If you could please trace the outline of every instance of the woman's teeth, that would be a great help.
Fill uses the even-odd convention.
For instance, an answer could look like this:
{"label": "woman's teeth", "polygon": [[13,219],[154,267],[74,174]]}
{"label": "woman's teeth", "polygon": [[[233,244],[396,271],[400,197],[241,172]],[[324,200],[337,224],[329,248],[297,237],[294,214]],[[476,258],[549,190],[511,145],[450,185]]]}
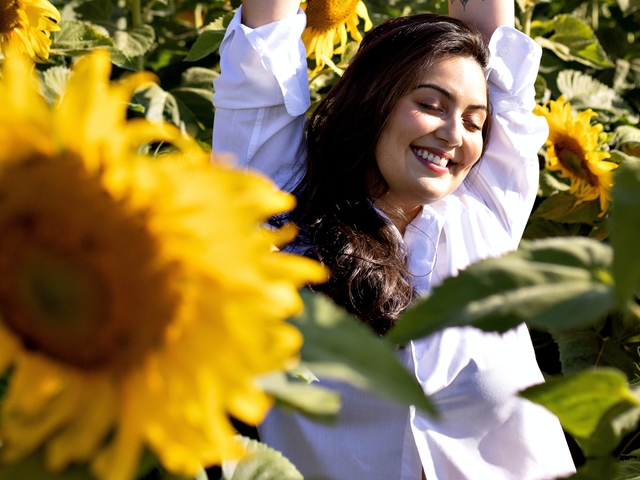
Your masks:
{"label": "woman's teeth", "polygon": [[442,167],[447,167],[449,160],[440,157],[429,152],[425,150],[417,149],[413,148],[413,150],[417,155],[426,160],[432,163]]}

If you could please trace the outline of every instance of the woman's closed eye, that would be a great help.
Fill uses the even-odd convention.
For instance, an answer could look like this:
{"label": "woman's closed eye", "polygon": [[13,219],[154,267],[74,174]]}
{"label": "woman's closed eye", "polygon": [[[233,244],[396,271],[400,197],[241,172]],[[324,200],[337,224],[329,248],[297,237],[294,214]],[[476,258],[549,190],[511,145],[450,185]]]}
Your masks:
{"label": "woman's closed eye", "polygon": [[430,111],[439,113],[443,113],[443,110],[437,106],[432,104],[426,103],[419,103],[420,106],[424,109]]}
{"label": "woman's closed eye", "polygon": [[482,129],[482,125],[477,122],[474,120],[465,119],[464,122],[467,129],[474,132],[483,130]]}

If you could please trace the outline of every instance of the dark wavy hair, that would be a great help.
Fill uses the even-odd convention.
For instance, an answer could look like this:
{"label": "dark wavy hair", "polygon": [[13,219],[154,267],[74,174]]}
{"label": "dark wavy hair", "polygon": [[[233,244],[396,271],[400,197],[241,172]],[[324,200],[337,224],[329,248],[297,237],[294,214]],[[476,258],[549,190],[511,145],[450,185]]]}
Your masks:
{"label": "dark wavy hair", "polygon": [[[397,101],[416,88],[437,62],[452,57],[472,58],[485,70],[490,55],[482,35],[459,20],[435,14],[422,14],[408,17],[395,18],[381,24],[368,33],[344,74],[319,105],[310,118],[307,129],[307,158],[303,177],[294,190],[298,205],[288,218],[301,228],[296,247],[331,268],[332,276],[328,282],[315,288],[358,316],[381,335],[388,331],[416,294],[407,267],[407,256],[396,230],[373,206],[373,200],[388,188],[378,169],[374,153],[382,132]],[[490,124],[490,115],[483,126],[483,139],[486,146]]]}

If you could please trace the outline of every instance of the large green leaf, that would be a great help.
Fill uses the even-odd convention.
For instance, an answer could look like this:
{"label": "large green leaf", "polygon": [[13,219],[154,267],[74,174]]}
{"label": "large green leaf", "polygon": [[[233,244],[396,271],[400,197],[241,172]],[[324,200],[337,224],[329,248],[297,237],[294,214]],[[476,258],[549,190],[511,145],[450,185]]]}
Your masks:
{"label": "large green leaf", "polygon": [[597,69],[610,68],[614,66],[607,57],[606,53],[600,45],[592,29],[581,19],[568,15],[558,15],[553,20],[553,27],[554,33],[549,39],[539,36],[534,39],[543,47],[551,50],[562,59],[566,61],[576,61]]}
{"label": "large green leaf", "polygon": [[332,378],[350,383],[358,387],[371,390],[387,398],[406,405],[413,405],[424,411],[434,413],[433,407],[426,397],[414,377],[396,359],[393,345],[384,339],[377,336],[366,326],[334,304],[323,295],[303,291],[302,296],[306,306],[302,315],[290,320],[301,332],[305,339],[301,352],[302,359],[311,370],[320,377]]}
{"label": "large green leaf", "polygon": [[235,14],[235,10],[220,17],[205,27],[190,50],[184,61],[197,61],[217,51],[223,39],[227,27]]}
{"label": "large green leaf", "polygon": [[596,432],[603,418],[614,408],[618,410],[616,417],[622,412],[637,409],[640,405],[640,398],[630,390],[625,375],[614,369],[600,368],[560,377],[552,377],[547,379],[546,383],[530,387],[522,392],[522,396],[545,407],[558,417],[564,429],[577,438],[588,439]]}
{"label": "large green leaf", "polygon": [[258,378],[258,382],[263,390],[274,397],[278,406],[296,410],[312,418],[322,421],[332,421],[340,408],[340,396],[335,391],[314,385],[311,385],[299,380],[289,379],[284,372],[275,372]]}
{"label": "large green leaf", "polygon": [[566,480],[617,480],[618,478],[619,469],[617,461],[612,457],[601,458],[587,459],[586,463],[578,469],[576,474],[566,478]]}
{"label": "large green leaf", "polygon": [[578,199],[573,195],[566,192],[559,192],[546,198],[538,207],[530,218],[536,218],[541,217],[550,220],[563,223],[586,223],[593,224],[598,218],[601,212],[598,200],[577,203]]}
{"label": "large green leaf", "polygon": [[470,266],[456,277],[447,279],[442,285],[434,290],[432,295],[411,308],[405,313],[389,336],[391,340],[400,343],[425,336],[447,327],[472,325],[487,331],[504,331],[523,322],[546,330],[589,325],[615,307],[612,280],[610,272],[612,251],[609,246],[594,240],[578,237],[574,238],[556,238],[533,241],[522,241],[519,251],[509,253],[499,258],[490,258]]}
{"label": "large green leaf", "polygon": [[[99,26],[104,28],[109,32],[115,31],[117,21],[113,18],[114,10],[114,3],[110,0],[72,0],[64,4],[61,14],[63,21],[75,20],[88,23],[94,26]],[[125,13],[118,9],[121,16]]]}
{"label": "large green leaf", "polygon": [[570,101],[574,110],[584,110],[591,108],[599,114],[598,121],[603,122],[613,122],[624,116],[628,117],[633,121],[637,121],[637,115],[631,114],[631,108],[616,91],[590,76],[582,72],[574,70],[563,70],[558,74],[557,83],[559,89],[566,97],[567,101]]}
{"label": "large green leaf", "polygon": [[567,330],[555,330],[551,332],[554,340],[558,346],[563,374],[572,374],[596,366],[603,366],[614,367],[624,372],[630,380],[635,378],[638,371],[636,364],[639,360],[637,348],[633,345],[628,345],[624,340],[608,336],[596,328],[580,330],[573,329]]}
{"label": "large green leaf", "polygon": [[615,480],[637,480],[640,476],[640,460],[633,459],[625,461],[619,463],[619,472],[618,476]]}
{"label": "large green leaf", "polygon": [[44,97],[50,104],[54,103],[56,99],[62,95],[66,89],[66,86],[71,76],[71,70],[64,66],[54,66],[42,72],[42,78],[43,80],[41,90]]}
{"label": "large green leaf", "polygon": [[170,90],[171,94],[182,103],[203,126],[209,126],[213,124],[214,116],[214,109],[212,103],[212,91],[208,89],[198,88],[181,87]]}
{"label": "large green leaf", "polygon": [[612,232],[611,237],[614,250],[613,273],[615,278],[617,299],[624,306],[640,286],[640,256],[638,252],[638,238],[640,238],[640,160],[627,162],[616,170],[615,183],[612,192],[613,197],[612,220]]}
{"label": "large green leaf", "polygon": [[149,120],[154,122],[167,121],[177,126],[181,126],[181,119],[179,106],[174,96],[170,93],[164,90],[158,84],[150,84],[149,86],[136,92],[131,101],[132,105],[137,105],[141,107],[145,117]]}
{"label": "large green leaf", "polygon": [[89,24],[75,20],[61,22],[60,26],[61,30],[52,34],[51,52],[71,56],[79,55],[98,48],[102,48],[106,50],[110,53],[112,62],[119,67],[131,70],[136,70],[131,61],[120,49],[116,47],[112,39]]}
{"label": "large green leaf", "polygon": [[213,92],[213,80],[219,76],[219,72],[211,69],[200,67],[190,67],[182,75],[181,83],[180,87],[194,88],[210,90],[210,96]]}
{"label": "large green leaf", "polygon": [[640,156],[640,129],[632,126],[619,126],[615,131],[619,149],[627,155],[634,156]]}
{"label": "large green leaf", "polygon": [[570,185],[566,183],[566,179],[560,179],[547,169],[540,170],[538,196],[546,197],[559,192],[565,192],[570,189]]}
{"label": "large green leaf", "polygon": [[571,224],[556,222],[540,217],[530,218],[523,234],[523,238],[528,240],[537,239],[541,239],[550,237],[575,236],[580,234],[581,224]]}
{"label": "large green leaf", "polygon": [[146,54],[152,46],[155,40],[155,32],[152,26],[144,24],[122,32],[122,30],[115,32],[114,38],[115,44],[124,54],[130,57],[137,57]]}
{"label": "large green leaf", "polygon": [[279,452],[271,448],[266,445],[246,437],[238,437],[245,448],[247,455],[240,460],[235,462],[224,462],[222,469],[223,473],[222,480],[303,480],[303,476],[298,471],[292,463]]}

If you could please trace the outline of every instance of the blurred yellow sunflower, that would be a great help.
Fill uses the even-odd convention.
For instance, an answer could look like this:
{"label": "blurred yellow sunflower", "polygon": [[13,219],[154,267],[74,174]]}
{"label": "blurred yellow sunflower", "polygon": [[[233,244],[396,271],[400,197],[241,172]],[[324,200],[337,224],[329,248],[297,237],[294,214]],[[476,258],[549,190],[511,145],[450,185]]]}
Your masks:
{"label": "blurred yellow sunflower", "polygon": [[46,0],[0,0],[0,51],[6,55],[8,43],[15,43],[19,51],[37,61],[48,58],[51,41],[50,36],[51,32],[60,30],[59,24],[61,17],[59,11],[50,3]]}
{"label": "blurred yellow sunflower", "polygon": [[[154,78],[141,72],[116,85],[109,85],[110,59],[100,50],[76,62],[65,95],[52,110],[36,92],[32,64],[10,50],[0,81],[0,334],[0,373],[13,368],[8,390],[0,408],[1,460],[15,462],[43,446],[47,468],[58,472],[73,462],[89,462],[92,472],[101,480],[130,480],[135,473],[143,449],[150,448],[168,471],[193,478],[201,467],[241,454],[228,415],[249,423],[259,423],[272,402],[253,380],[256,375],[290,366],[302,342],[300,332],[282,320],[303,308],[296,289],[308,282],[325,281],[326,271],[309,259],[277,252],[272,246],[284,244],[296,234],[293,226],[277,230],[264,228],[263,221],[293,206],[294,200],[264,178],[235,171],[221,163],[212,164],[195,142],[167,124],[152,124],[141,119],[126,120],[127,103],[136,89]],[[163,141],[177,146],[182,151],[153,159],[137,152],[142,143]]]}
{"label": "blurred yellow sunflower", "polygon": [[610,191],[613,181],[613,171],[618,165],[605,159],[610,157],[609,153],[597,150],[598,144],[598,136],[604,127],[600,124],[590,125],[592,117],[598,115],[590,109],[572,116],[570,103],[566,103],[564,94],[558,100],[549,102],[548,107],[537,105],[534,110],[535,114],[545,117],[548,123],[550,132],[547,142],[547,169],[559,172],[560,177],[570,179],[570,192],[578,199],[576,204],[586,201],[599,199],[601,211],[600,216],[604,215],[611,200]]}
{"label": "blurred yellow sunflower", "polygon": [[[347,31],[355,41],[362,41],[362,36],[357,27],[359,23],[359,17],[365,21],[364,31],[368,31],[373,27],[365,5],[361,0],[304,0],[301,6],[307,17],[307,26],[302,35],[302,39],[305,45],[308,57],[314,56],[316,66],[311,75],[319,71],[327,64],[321,56],[331,59],[334,54],[341,54],[347,43]],[[340,46],[335,48],[335,44]]]}

